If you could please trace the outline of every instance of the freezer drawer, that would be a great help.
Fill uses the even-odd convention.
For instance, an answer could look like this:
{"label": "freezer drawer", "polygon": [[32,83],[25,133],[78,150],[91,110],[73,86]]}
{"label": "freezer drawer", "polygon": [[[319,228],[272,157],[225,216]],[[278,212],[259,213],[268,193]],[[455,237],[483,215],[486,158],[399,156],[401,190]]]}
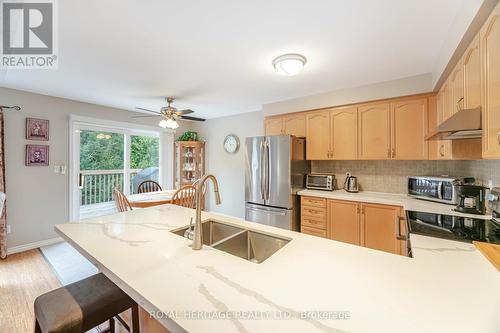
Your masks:
{"label": "freezer drawer", "polygon": [[296,221],[294,209],[285,209],[247,203],[245,207],[245,219],[249,221],[267,225],[289,230],[296,230]]}

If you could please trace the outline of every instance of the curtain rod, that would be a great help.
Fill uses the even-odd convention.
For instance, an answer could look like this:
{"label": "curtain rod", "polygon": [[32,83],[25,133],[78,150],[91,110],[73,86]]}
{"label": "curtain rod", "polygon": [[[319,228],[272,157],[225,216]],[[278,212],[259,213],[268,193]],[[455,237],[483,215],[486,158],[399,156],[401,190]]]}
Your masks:
{"label": "curtain rod", "polygon": [[0,108],[1,110],[6,109],[12,109],[16,111],[20,111],[21,109],[21,107],[16,105],[17,106],[9,106],[1,105]]}

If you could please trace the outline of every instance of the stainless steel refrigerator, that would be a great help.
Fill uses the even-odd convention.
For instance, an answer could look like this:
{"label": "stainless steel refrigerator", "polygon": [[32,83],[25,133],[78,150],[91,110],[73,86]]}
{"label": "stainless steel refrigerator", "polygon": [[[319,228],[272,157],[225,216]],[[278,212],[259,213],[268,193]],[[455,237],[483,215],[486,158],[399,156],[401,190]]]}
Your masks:
{"label": "stainless steel refrigerator", "polygon": [[304,188],[305,178],[310,169],[310,163],[305,160],[305,139],[298,138],[287,135],[280,135],[276,136],[267,136],[251,137],[246,139],[245,207],[245,216],[246,220],[291,230],[299,230],[299,198],[296,194],[299,190]]}

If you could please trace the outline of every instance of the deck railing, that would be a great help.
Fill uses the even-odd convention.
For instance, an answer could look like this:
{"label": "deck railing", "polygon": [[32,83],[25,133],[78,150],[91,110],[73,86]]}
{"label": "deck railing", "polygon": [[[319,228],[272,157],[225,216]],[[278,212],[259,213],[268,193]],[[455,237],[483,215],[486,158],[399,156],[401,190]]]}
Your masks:
{"label": "deck railing", "polygon": [[[81,171],[83,178],[83,187],[81,191],[81,205],[87,205],[108,202],[113,200],[112,191],[116,187],[123,191],[123,181],[124,173],[123,169],[119,169],[115,170],[89,170]],[[130,169],[130,193],[134,193],[133,186],[133,179],[141,169]]]}

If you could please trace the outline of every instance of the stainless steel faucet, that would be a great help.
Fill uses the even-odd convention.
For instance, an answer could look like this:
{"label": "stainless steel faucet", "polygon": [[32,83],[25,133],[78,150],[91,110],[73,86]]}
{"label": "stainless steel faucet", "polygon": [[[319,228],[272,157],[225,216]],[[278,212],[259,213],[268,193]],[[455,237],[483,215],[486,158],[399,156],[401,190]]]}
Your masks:
{"label": "stainless steel faucet", "polygon": [[194,235],[192,247],[193,250],[200,250],[203,244],[202,233],[201,210],[202,209],[203,189],[205,183],[208,179],[212,179],[215,196],[217,206],[221,203],[219,191],[218,182],[215,176],[210,174],[207,174],[201,178],[197,185],[196,194],[196,217],[194,227]]}

